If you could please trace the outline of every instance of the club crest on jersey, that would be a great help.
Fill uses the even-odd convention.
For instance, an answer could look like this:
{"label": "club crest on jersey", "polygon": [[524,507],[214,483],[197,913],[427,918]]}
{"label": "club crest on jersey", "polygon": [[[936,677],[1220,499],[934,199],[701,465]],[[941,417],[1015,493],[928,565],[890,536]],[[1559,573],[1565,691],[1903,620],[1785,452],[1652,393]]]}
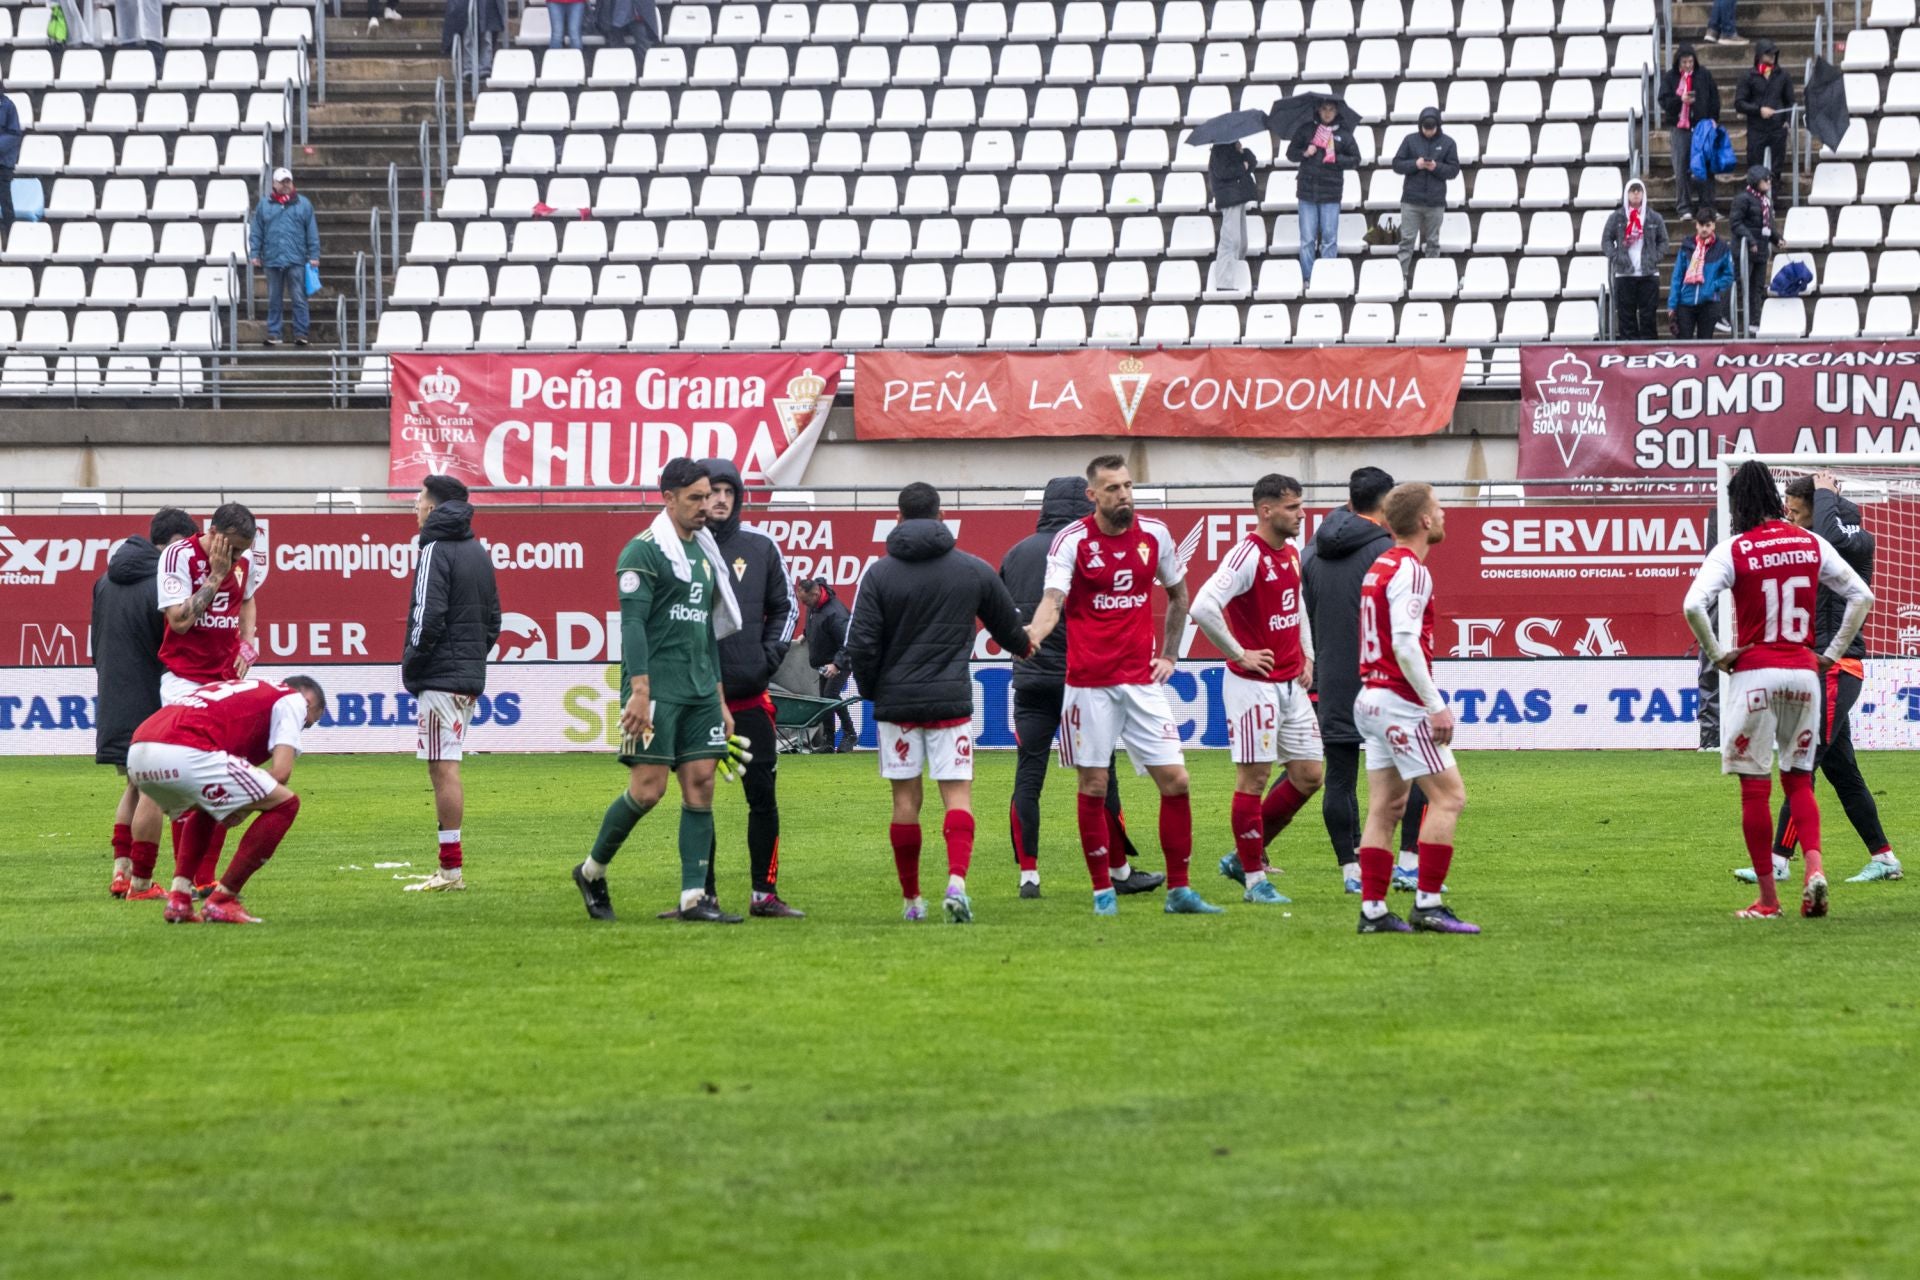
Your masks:
{"label": "club crest on jersey", "polygon": [[736,580],[743,580],[744,574],[747,564],[743,557],[737,557],[732,563],[732,568],[736,576]]}
{"label": "club crest on jersey", "polygon": [[1136,550],[1140,559],[1143,564],[1147,563],[1149,558],[1149,547],[1147,542],[1143,540],[1137,544]]}

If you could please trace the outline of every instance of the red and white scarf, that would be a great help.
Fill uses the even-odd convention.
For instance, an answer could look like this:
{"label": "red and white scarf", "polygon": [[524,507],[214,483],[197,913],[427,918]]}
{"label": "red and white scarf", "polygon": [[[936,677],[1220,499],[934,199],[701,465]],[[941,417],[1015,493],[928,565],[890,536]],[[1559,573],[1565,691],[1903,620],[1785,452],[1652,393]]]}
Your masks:
{"label": "red and white scarf", "polygon": [[1335,157],[1333,149],[1334,141],[1334,132],[1332,127],[1326,124],[1319,124],[1316,128],[1311,145],[1321,149],[1323,163],[1335,163]]}
{"label": "red and white scarf", "polygon": [[1676,124],[1676,128],[1687,129],[1691,127],[1691,103],[1688,99],[1692,91],[1693,73],[1689,71],[1681,75],[1678,86],[1678,95],[1681,100],[1680,112]]}
{"label": "red and white scarf", "polygon": [[1628,206],[1625,230],[1625,240],[1629,245],[1642,241],[1644,234],[1643,208]]}
{"label": "red and white scarf", "polygon": [[1704,237],[1696,236],[1694,251],[1683,279],[1684,283],[1690,285],[1703,285],[1707,253],[1715,241],[1715,237],[1710,234]]}

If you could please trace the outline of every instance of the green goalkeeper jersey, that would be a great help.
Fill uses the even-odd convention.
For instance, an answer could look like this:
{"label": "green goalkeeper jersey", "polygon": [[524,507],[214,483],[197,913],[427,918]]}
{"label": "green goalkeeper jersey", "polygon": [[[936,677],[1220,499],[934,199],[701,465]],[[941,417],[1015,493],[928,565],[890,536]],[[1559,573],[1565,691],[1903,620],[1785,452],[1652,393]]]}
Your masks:
{"label": "green goalkeeper jersey", "polygon": [[623,692],[637,675],[650,677],[650,697],[656,702],[695,704],[715,701],[720,675],[718,648],[713,629],[713,601],[717,587],[714,567],[695,540],[682,543],[691,572],[691,581],[680,582],[650,529],[635,537],[622,552],[617,568],[622,624]]}

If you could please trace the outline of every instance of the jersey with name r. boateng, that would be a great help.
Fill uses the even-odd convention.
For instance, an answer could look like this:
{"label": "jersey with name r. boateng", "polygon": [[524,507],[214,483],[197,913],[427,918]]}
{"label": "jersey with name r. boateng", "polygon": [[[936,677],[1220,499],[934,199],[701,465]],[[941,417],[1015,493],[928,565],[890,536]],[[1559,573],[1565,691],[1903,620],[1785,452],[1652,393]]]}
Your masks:
{"label": "jersey with name r. boateng", "polygon": [[149,717],[134,734],[133,742],[154,742],[231,755],[256,765],[268,759],[276,746],[290,745],[297,753],[309,708],[303,694],[282,684],[258,679],[246,679],[207,684]]}
{"label": "jersey with name r. boateng", "polygon": [[1223,604],[1222,612],[1229,630],[1243,648],[1270,649],[1274,656],[1273,668],[1264,675],[1236,667],[1228,668],[1236,677],[1281,684],[1297,679],[1304,669],[1305,657],[1302,636],[1303,601],[1299,550],[1290,542],[1275,549],[1256,534],[1251,534],[1228,553],[1203,591],[1212,591]]}
{"label": "jersey with name r. boateng", "polygon": [[1820,585],[1841,591],[1854,575],[1833,545],[1812,532],[1776,518],[1724,540],[1708,554],[1693,589],[1714,598],[1730,588],[1734,604],[1736,646],[1746,650],[1736,662],[1733,670],[1772,669],[1817,670],[1813,622]]}
{"label": "jersey with name r. boateng", "polygon": [[616,565],[622,617],[622,690],[630,689],[633,676],[649,676],[649,695],[656,702],[700,705],[715,700],[721,676],[714,630],[715,568],[696,541],[681,542],[691,573],[690,581],[681,582],[649,529],[629,542]]}
{"label": "jersey with name r. boateng", "polygon": [[1432,670],[1435,613],[1433,581],[1426,567],[1411,548],[1394,546],[1381,554],[1363,577],[1360,607],[1360,655],[1362,680],[1365,687],[1386,689],[1419,706],[1423,701],[1406,677],[1393,647],[1393,635],[1417,636],[1429,675]]}
{"label": "jersey with name r. boateng", "polygon": [[1089,515],[1063,528],[1050,546],[1044,588],[1065,592],[1064,614],[1071,636],[1067,659],[1066,685],[1087,688],[1151,683],[1155,643],[1150,587],[1156,579],[1168,589],[1182,582],[1186,571],[1178,547],[1163,521],[1136,515],[1130,528],[1118,535],[1100,530],[1096,516]]}
{"label": "jersey with name r. boateng", "polygon": [[[177,677],[199,685],[232,679],[240,645],[241,604],[253,597],[263,577],[264,555],[258,563],[251,552],[235,555],[229,575],[218,590],[208,610],[185,632],[175,632],[170,625],[162,640],[159,655],[165,668]],[[208,578],[210,562],[198,536],[178,540],[163,550],[157,581],[158,606],[163,612],[192,598]]]}

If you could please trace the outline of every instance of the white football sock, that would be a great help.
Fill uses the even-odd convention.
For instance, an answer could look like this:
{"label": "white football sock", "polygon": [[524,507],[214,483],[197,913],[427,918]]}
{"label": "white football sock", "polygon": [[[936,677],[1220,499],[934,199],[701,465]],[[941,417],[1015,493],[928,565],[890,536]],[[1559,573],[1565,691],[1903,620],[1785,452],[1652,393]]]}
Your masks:
{"label": "white football sock", "polygon": [[1398,854],[1397,865],[1400,870],[1418,871],[1418,854],[1417,850],[1403,850]]}
{"label": "white football sock", "polygon": [[194,888],[191,879],[177,876],[171,881],[171,892],[191,894]]}
{"label": "white football sock", "polygon": [[1378,919],[1388,914],[1388,910],[1385,902],[1378,900],[1363,900],[1361,907],[1363,916],[1369,919]]}
{"label": "white football sock", "polygon": [[133,865],[131,857],[115,857],[113,861],[113,870],[116,874],[124,872],[130,873]]}
{"label": "white football sock", "polygon": [[1341,863],[1340,870],[1343,880],[1359,881],[1361,875],[1358,863],[1353,861]]}
{"label": "white football sock", "polygon": [[582,865],[582,876],[589,881],[596,881],[604,879],[607,868],[607,864],[599,862],[589,857]]}
{"label": "white football sock", "polygon": [[691,889],[680,892],[680,907],[683,911],[699,904],[704,896],[704,889]]}
{"label": "white football sock", "polygon": [[461,838],[461,829],[438,830],[438,841],[442,844],[459,842]]}
{"label": "white football sock", "polygon": [[1889,849],[1872,855],[1872,861],[1878,862],[1892,866],[1901,866],[1900,862],[1896,855]]}
{"label": "white football sock", "polygon": [[441,868],[439,874],[445,879],[453,881],[459,881],[462,877],[462,867],[453,867],[451,868]]}
{"label": "white football sock", "polygon": [[1263,870],[1245,872],[1245,886],[1250,889],[1258,884],[1263,883],[1267,880],[1267,873]]}
{"label": "white football sock", "polygon": [[1788,859],[1776,853],[1773,857],[1773,868],[1776,879],[1783,878],[1789,874],[1790,868]]}
{"label": "white football sock", "polygon": [[140,878],[136,877],[131,879],[131,883],[130,892],[143,892],[152,886],[152,880],[149,878]]}
{"label": "white football sock", "polygon": [[1035,870],[1022,870],[1019,874],[1019,884],[1024,885],[1031,884],[1038,885],[1040,882],[1039,872],[1036,868]]}
{"label": "white football sock", "polygon": [[966,891],[965,876],[950,875],[947,892],[949,896],[958,895],[965,895]]}
{"label": "white football sock", "polygon": [[1130,879],[1133,873],[1130,863],[1123,863],[1119,868],[1110,868],[1110,878],[1117,882]]}
{"label": "white football sock", "polygon": [[1441,894],[1416,891],[1416,907],[1422,909],[1429,909],[1438,907],[1443,905],[1443,898]]}
{"label": "white football sock", "polygon": [[752,892],[751,901],[756,904],[764,902],[775,895],[762,892],[757,890]]}

